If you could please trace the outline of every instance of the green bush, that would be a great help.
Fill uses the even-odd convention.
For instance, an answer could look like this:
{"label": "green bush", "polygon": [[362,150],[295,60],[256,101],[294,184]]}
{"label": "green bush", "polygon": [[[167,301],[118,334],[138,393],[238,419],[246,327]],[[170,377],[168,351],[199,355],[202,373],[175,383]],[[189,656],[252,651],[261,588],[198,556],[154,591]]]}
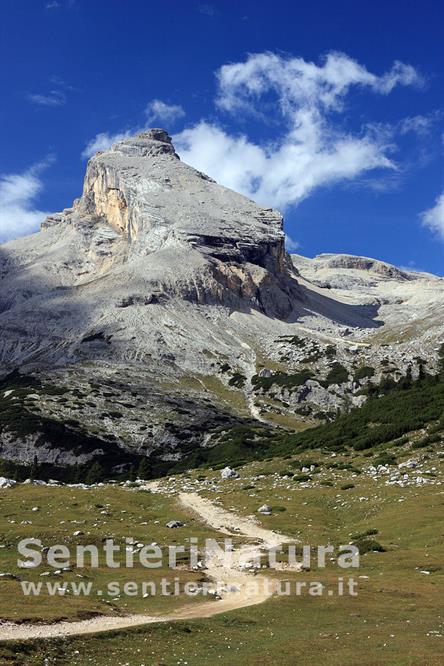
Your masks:
{"label": "green bush", "polygon": [[235,373],[230,379],[228,383],[229,385],[240,389],[244,387],[246,381],[246,377],[243,375],[239,373]]}
{"label": "green bush", "polygon": [[385,466],[389,465],[393,465],[396,464],[396,459],[394,455],[386,452],[384,452],[375,459],[373,464],[376,466],[381,465]]}
{"label": "green bush", "polygon": [[307,482],[311,480],[311,476],[306,474],[300,474],[302,475],[297,475],[293,476],[293,480],[299,482]]}
{"label": "green bush", "polygon": [[348,381],[348,370],[343,366],[339,363],[334,363],[331,368],[331,369],[326,378],[325,382],[328,386],[333,385],[338,385],[344,383]]}
{"label": "green bush", "polygon": [[354,377],[354,380],[357,381],[364,379],[371,378],[375,375],[375,370],[373,367],[367,366],[362,366],[356,370]]}
{"label": "green bush", "polygon": [[360,555],[370,552],[385,552],[386,550],[380,543],[373,539],[363,537],[365,538],[356,539],[353,543],[359,550]]}
{"label": "green bush", "polygon": [[296,388],[302,385],[308,380],[313,378],[313,373],[309,370],[304,370],[293,374],[288,374],[280,372],[274,374],[269,377],[261,377],[257,375],[253,376],[252,383],[255,389],[259,389],[267,391],[274,385],[291,389]]}

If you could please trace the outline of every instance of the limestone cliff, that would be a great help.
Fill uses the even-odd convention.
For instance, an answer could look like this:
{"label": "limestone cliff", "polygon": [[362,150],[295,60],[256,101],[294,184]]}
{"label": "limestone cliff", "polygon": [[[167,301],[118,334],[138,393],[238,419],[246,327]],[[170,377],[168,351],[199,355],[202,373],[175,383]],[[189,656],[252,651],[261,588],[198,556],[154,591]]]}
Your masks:
{"label": "limestone cliff", "polygon": [[[164,262],[165,278],[153,270],[153,289],[182,296],[200,303],[218,303],[240,308],[255,307],[269,315],[284,318],[291,312],[292,298],[298,295],[291,264],[285,252],[282,216],[272,209],[265,209],[236,193],[221,187],[211,179],[180,161],[169,136],[164,130],[153,129],[116,144],[110,151],[99,153],[89,161],[82,196],[71,209],[51,217],[43,223],[43,230],[53,225],[106,223],[117,234],[105,265],[108,269],[111,263],[126,263],[142,259],[145,265],[145,278],[149,278],[153,265]],[[178,256],[187,253],[188,259],[175,261],[174,253]],[[174,263],[174,279],[167,273]]]}

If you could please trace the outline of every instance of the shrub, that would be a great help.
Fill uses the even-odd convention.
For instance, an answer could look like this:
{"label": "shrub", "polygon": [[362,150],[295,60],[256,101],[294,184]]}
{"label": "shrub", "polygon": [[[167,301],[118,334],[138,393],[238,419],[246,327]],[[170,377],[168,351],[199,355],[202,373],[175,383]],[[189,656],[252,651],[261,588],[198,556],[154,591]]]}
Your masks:
{"label": "shrub", "polygon": [[257,375],[253,376],[252,383],[255,389],[260,389],[267,391],[274,385],[291,389],[296,388],[304,384],[309,379],[313,378],[313,373],[308,370],[304,370],[293,374],[289,374],[278,372],[269,377],[260,377]]}
{"label": "shrub", "polygon": [[359,540],[369,536],[374,536],[378,534],[379,530],[372,528],[360,533],[356,534],[352,536],[352,539],[357,540]]}
{"label": "shrub", "polygon": [[240,373],[235,373],[230,379],[228,383],[231,386],[238,388],[243,388],[245,384],[246,380],[246,377]]}
{"label": "shrub", "polygon": [[311,476],[306,474],[300,474],[302,475],[297,475],[293,476],[293,480],[299,482],[306,482],[311,480]]}
{"label": "shrub", "polygon": [[330,371],[326,379],[326,383],[328,386],[336,384],[340,384],[344,383],[348,381],[348,370],[343,366],[339,363],[334,363],[332,366]]}
{"label": "shrub", "polygon": [[105,475],[103,467],[96,461],[91,467],[87,475],[86,480],[86,484],[91,485],[103,481]]}
{"label": "shrub", "polygon": [[385,552],[386,550],[380,543],[373,539],[367,538],[366,537],[355,540],[352,545],[356,546],[359,550],[360,556],[368,552]]}
{"label": "shrub", "polygon": [[396,459],[394,455],[392,454],[387,453],[383,453],[376,458],[374,462],[374,466],[382,465],[384,466],[397,464],[396,463]]}
{"label": "shrub", "polygon": [[373,367],[367,366],[362,366],[356,370],[354,377],[354,380],[357,381],[364,379],[373,377],[375,374],[375,370]]}

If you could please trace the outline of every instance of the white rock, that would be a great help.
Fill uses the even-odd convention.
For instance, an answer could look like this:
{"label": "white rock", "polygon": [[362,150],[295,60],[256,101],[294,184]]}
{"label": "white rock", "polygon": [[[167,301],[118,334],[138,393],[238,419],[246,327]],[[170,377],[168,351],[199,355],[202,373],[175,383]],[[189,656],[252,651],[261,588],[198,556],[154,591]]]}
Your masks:
{"label": "white rock", "polygon": [[222,479],[226,480],[229,479],[236,479],[240,478],[240,477],[239,473],[235,470],[228,466],[221,470],[221,475]]}
{"label": "white rock", "polygon": [[17,484],[15,480],[4,477],[0,477],[0,489],[6,489],[12,487]]}

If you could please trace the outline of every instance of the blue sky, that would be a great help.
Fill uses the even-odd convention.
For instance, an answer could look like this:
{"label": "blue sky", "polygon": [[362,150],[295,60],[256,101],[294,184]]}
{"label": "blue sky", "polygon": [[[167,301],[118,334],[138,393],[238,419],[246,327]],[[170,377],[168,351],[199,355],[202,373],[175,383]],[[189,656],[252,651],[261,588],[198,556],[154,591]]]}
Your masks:
{"label": "blue sky", "polygon": [[173,135],[181,157],[225,184],[285,213],[286,232],[299,253],[311,256],[323,252],[343,252],[372,256],[401,265],[443,274],[444,226],[444,197],[443,6],[441,1],[361,2],[219,1],[205,3],[189,1],[93,0],[3,0],[0,9],[0,82],[2,94],[0,114],[0,240],[35,231],[44,212],[64,209],[81,193],[87,153],[106,146],[117,137],[151,126],[163,126]]}

